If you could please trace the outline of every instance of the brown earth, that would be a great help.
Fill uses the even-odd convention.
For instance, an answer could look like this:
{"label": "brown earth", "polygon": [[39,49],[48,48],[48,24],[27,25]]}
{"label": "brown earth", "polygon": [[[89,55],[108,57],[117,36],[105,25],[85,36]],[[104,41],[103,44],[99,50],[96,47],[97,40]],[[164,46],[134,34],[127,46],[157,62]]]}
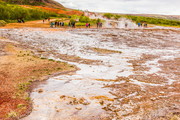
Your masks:
{"label": "brown earth", "polygon": [[[113,117],[113,115],[117,116],[118,119],[122,119],[124,117],[131,116],[132,120],[134,115],[134,117],[137,117],[138,115],[143,116],[144,120],[179,120],[180,116],[180,98],[179,94],[180,88],[179,77],[180,79],[179,67],[178,67],[180,63],[179,58],[176,58],[172,60],[158,60],[161,65],[161,71],[158,73],[163,73],[169,76],[167,77],[176,80],[171,84],[167,84],[168,79],[166,77],[168,76],[161,76],[157,74],[146,74],[144,73],[144,69],[138,69],[146,66],[143,66],[143,62],[144,63],[149,60],[152,60],[159,57],[157,56],[147,54],[143,54],[140,59],[137,59],[129,61],[133,66],[135,75],[131,75],[127,77],[121,77],[115,80],[118,81],[125,81],[125,83],[121,83],[121,84],[116,83],[109,85],[105,86],[112,89],[111,95],[112,94],[117,97],[117,99],[116,103],[109,104],[108,103],[104,109],[109,112]],[[147,83],[159,84],[158,86],[152,85],[138,85],[132,82],[131,79],[132,79],[145,83],[149,84]],[[161,85],[162,83],[166,83],[166,85]]]}
{"label": "brown earth", "polygon": [[30,104],[31,102],[29,96],[29,92],[32,82],[39,80],[43,80],[47,78],[48,77],[44,77],[52,74],[56,72],[60,72],[75,71],[77,67],[61,62],[57,62],[53,60],[49,59],[51,60],[36,57],[32,51],[22,49],[11,43],[5,42],[0,41],[0,81],[0,112],[0,119],[8,120],[13,119],[17,119],[28,112],[31,108]]}

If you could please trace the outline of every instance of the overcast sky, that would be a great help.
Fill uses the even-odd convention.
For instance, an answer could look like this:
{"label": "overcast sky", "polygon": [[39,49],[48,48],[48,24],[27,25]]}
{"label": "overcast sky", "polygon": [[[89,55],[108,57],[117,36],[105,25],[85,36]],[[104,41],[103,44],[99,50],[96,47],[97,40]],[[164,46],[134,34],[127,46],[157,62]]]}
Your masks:
{"label": "overcast sky", "polygon": [[143,14],[159,14],[176,15],[180,15],[180,0],[54,0],[62,4],[66,7],[71,8],[83,10],[87,10],[95,12],[105,12],[120,13],[124,13]]}

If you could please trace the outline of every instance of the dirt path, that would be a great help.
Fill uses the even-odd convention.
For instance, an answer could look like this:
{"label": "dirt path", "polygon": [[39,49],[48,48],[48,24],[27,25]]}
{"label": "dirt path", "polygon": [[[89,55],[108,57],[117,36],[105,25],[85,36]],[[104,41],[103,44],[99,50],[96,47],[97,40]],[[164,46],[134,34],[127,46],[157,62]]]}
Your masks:
{"label": "dirt path", "polygon": [[23,28],[43,28],[43,30],[54,31],[60,31],[58,30],[63,31],[65,30],[69,27],[60,27],[62,28],[59,27],[58,29],[50,28],[50,22],[53,21],[57,20],[55,19],[51,19],[51,21],[50,21],[46,20],[43,24],[43,20],[28,21],[24,23],[10,23],[3,27],[0,27],[0,28],[5,29],[13,29],[11,28],[15,29],[14,28],[18,29]]}
{"label": "dirt path", "polygon": [[[27,29],[18,29],[0,30],[0,35],[4,37],[12,39],[26,45],[37,48],[45,52],[42,56],[47,56],[51,59],[66,61],[71,64],[74,64],[81,69],[74,74],[63,75],[51,78],[32,92],[31,97],[33,100],[33,110],[31,114],[22,120],[70,120],[74,119],[81,120],[95,120],[105,119],[132,120],[143,119],[152,120],[157,120],[161,119],[166,120],[179,118],[180,112],[179,84],[180,78],[179,74],[180,68],[179,69],[180,37],[180,30],[152,29],[103,29],[99,30],[93,29],[78,29],[67,31],[45,31],[41,29],[35,30],[25,28]],[[76,61],[70,61],[67,59],[61,60],[58,54],[64,54],[77,56],[82,59],[88,59],[102,62],[99,64],[90,64],[82,63],[80,59]],[[37,92],[38,89],[43,89],[42,93]]]}
{"label": "dirt path", "polygon": [[[50,22],[53,21],[58,20],[58,18],[56,19],[52,19],[49,21],[46,20],[43,24],[43,20],[28,21],[24,23],[9,23],[5,26],[4,27],[0,27],[0,28],[5,29],[12,29],[16,28],[14,29],[27,28],[34,28],[32,29],[37,28],[43,28],[40,30],[51,31],[63,31],[73,29],[68,26],[61,27],[51,28],[50,27]],[[76,28],[86,28],[86,26],[76,26]],[[69,20],[64,20],[64,22],[69,22]],[[91,26],[91,28],[96,28],[96,26]]]}

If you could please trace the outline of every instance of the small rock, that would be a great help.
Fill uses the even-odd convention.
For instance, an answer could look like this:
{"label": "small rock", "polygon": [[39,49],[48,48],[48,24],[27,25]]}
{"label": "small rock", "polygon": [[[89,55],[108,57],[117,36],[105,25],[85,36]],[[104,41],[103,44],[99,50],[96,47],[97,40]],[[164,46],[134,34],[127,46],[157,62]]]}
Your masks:
{"label": "small rock", "polygon": [[56,110],[56,112],[60,112],[60,110]]}
{"label": "small rock", "polygon": [[102,101],[98,102],[102,105],[104,105],[104,101]]}
{"label": "small rock", "polygon": [[43,89],[39,89],[38,92],[38,93],[42,93],[43,91]]}
{"label": "small rock", "polygon": [[157,99],[155,98],[151,98],[152,101],[155,101]]}
{"label": "small rock", "polygon": [[66,97],[67,96],[64,95],[60,96],[60,99],[62,99]]}
{"label": "small rock", "polygon": [[83,109],[79,107],[77,107],[74,109],[81,110]]}

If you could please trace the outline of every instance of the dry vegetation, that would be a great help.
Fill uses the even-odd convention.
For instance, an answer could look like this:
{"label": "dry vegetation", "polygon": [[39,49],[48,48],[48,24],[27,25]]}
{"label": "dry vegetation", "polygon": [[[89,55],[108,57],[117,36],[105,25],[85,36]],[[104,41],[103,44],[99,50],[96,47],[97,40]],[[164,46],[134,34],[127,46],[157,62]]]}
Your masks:
{"label": "dry vegetation", "polygon": [[[180,89],[179,76],[179,62],[180,64],[179,58],[176,58],[172,60],[158,60],[161,65],[161,71],[158,73],[163,73],[167,75],[166,77],[157,75],[158,74],[145,74],[143,70],[145,69],[139,69],[147,66],[143,66],[144,63],[150,60],[157,58],[157,56],[143,54],[141,58],[142,59],[138,59],[129,61],[133,65],[134,71],[135,74],[128,77],[120,77],[116,79],[114,84],[104,86],[112,89],[111,94],[117,97],[117,101],[116,98],[114,103],[107,104],[104,108],[104,110],[108,111],[112,117],[112,119],[115,115],[117,119],[121,119],[126,117],[130,117],[132,119],[137,119],[139,115],[140,116],[144,118],[146,120],[179,120],[180,118],[180,98],[179,93]],[[159,84],[158,86],[142,84],[141,85],[134,83],[130,80],[136,80],[145,83],[150,84],[148,83]],[[168,80],[167,76],[175,80],[172,84],[167,84]],[[124,81],[124,83],[118,84],[117,81]],[[137,68],[138,65],[138,70]]]}
{"label": "dry vegetation", "polygon": [[81,11],[75,10],[71,10],[65,9],[67,10],[62,9],[50,8],[48,7],[36,6],[38,8],[42,8],[40,9],[46,10],[52,12],[54,12],[58,14],[72,15],[81,15],[84,13]]}
{"label": "dry vegetation", "polygon": [[[179,80],[180,76],[180,66],[179,68],[180,64],[180,58],[176,58],[173,60],[160,60],[159,62],[162,66],[161,65],[162,73],[163,73],[169,76],[171,76],[172,79]],[[173,77],[172,75],[173,73]]]}
{"label": "dry vegetation", "polygon": [[49,28],[50,27],[49,22],[43,23],[43,21],[42,20],[39,20],[35,21],[31,21],[23,23],[10,23],[8,24],[4,27],[2,28],[23,28],[27,27],[38,28]]}
{"label": "dry vegetation", "polygon": [[135,72],[141,72],[148,71],[150,68],[146,66],[142,65],[148,61],[158,58],[158,56],[146,54],[143,54],[139,59],[133,60],[132,60],[127,61],[132,64],[133,70]]}
{"label": "dry vegetation", "polygon": [[118,53],[123,53],[120,51],[111,50],[99,48],[89,48],[92,50],[99,53],[103,54],[107,54]]}
{"label": "dry vegetation", "polygon": [[61,72],[73,71],[76,70],[75,66],[69,65],[67,63],[59,62],[49,59],[39,58],[35,56],[34,55],[31,51],[27,51],[14,46],[8,43],[5,43],[0,41],[0,54],[1,52],[0,61],[0,80],[1,78],[0,85],[0,115],[0,119],[8,119],[17,118],[24,114],[25,114],[31,109],[30,104],[29,92],[32,82],[39,80],[43,80],[54,73]]}

